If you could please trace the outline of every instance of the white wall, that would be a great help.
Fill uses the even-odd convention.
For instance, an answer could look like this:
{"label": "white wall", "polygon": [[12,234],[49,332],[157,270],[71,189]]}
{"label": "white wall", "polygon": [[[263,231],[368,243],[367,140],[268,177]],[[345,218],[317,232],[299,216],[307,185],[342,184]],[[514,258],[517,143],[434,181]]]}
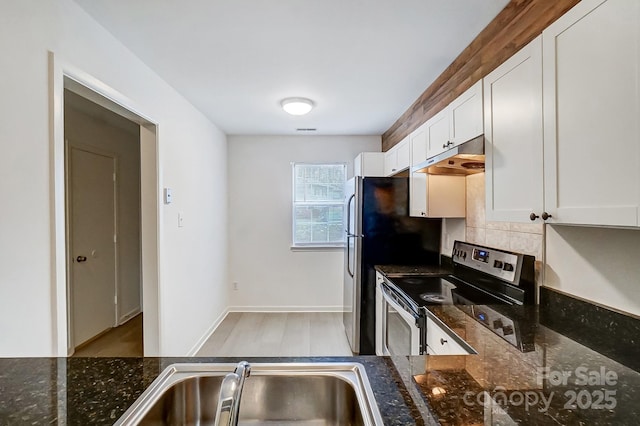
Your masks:
{"label": "white wall", "polygon": [[544,285],[611,308],[636,315],[640,315],[640,259],[638,252],[640,245],[640,230],[560,226],[546,225],[546,265],[544,279]]}
{"label": "white wall", "polygon": [[[119,237],[117,247],[117,317],[118,325],[141,311],[141,282],[140,207],[140,126],[85,100],[72,92],[65,91],[65,137],[68,141],[69,146],[88,145],[115,154],[117,159],[117,231]],[[109,299],[106,303],[113,303]]]}
{"label": "white wall", "polygon": [[[3,0],[0,4],[0,68],[2,72],[0,83],[0,191],[3,195],[0,222],[0,356],[47,356],[57,354],[55,289],[53,281],[52,242],[52,210],[49,77],[48,51],[54,52],[55,57],[96,78],[134,102],[142,113],[159,124],[159,175],[161,185],[171,187],[174,192],[174,204],[160,207],[159,335],[160,355],[183,355],[192,350],[226,308],[224,285],[227,280],[226,237],[226,184],[226,139],[223,133],[72,1]],[[186,219],[184,228],[177,228],[177,214],[183,210]]]}
{"label": "white wall", "polygon": [[[230,304],[233,309],[248,310],[340,310],[342,306],[343,250],[321,251],[294,251],[290,250],[292,229],[292,187],[291,162],[347,162],[349,176],[353,175],[353,160],[359,152],[380,151],[381,145],[380,137],[316,136],[230,136],[228,147],[229,169],[229,242],[230,256],[229,267],[230,277],[226,285],[230,292]],[[238,291],[232,290],[232,282],[238,282]]]}

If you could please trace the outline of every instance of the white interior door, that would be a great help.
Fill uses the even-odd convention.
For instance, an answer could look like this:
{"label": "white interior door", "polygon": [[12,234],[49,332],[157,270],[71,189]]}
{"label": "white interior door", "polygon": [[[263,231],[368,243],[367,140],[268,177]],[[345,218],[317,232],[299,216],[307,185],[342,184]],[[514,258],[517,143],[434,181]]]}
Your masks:
{"label": "white interior door", "polygon": [[70,236],[71,246],[69,252],[71,258],[71,294],[73,342],[77,346],[105,330],[115,325],[116,268],[115,223],[115,171],[116,161],[114,157],[89,151],[82,148],[70,147],[69,156]]}

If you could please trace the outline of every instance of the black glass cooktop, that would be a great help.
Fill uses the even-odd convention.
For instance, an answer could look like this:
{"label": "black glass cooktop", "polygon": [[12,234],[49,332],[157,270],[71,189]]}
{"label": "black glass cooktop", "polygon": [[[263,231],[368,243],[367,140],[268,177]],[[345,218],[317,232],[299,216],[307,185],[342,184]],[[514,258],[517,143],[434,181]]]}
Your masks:
{"label": "black glass cooktop", "polygon": [[390,279],[393,285],[395,286],[405,294],[418,306],[441,305],[449,305],[453,304],[460,305],[494,305],[509,304],[506,301],[449,276],[445,277],[423,277],[409,276],[407,277],[395,277]]}

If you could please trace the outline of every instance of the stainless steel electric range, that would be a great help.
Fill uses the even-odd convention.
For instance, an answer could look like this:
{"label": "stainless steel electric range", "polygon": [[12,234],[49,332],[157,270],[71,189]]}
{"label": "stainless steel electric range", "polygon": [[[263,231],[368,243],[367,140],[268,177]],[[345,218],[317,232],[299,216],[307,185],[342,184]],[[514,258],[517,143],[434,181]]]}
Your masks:
{"label": "stainless steel electric range", "polygon": [[[385,277],[384,282],[378,283],[383,305],[380,311],[386,320],[382,321],[384,330],[379,330],[385,346],[384,352],[393,353],[412,347],[408,355],[427,354],[427,330],[428,306],[455,305],[495,334],[523,352],[533,351],[534,330],[531,330],[531,309],[524,309],[525,305],[536,304],[535,260],[533,256],[468,243],[455,241],[452,254],[453,273],[438,276],[396,275]],[[402,350],[393,350],[394,342],[401,342]]]}

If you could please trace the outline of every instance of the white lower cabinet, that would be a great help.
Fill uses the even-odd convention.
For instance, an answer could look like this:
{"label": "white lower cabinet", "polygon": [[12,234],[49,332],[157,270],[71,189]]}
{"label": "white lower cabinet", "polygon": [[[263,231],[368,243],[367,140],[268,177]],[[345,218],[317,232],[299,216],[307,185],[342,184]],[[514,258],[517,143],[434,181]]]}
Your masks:
{"label": "white lower cabinet", "polygon": [[427,353],[431,355],[467,355],[473,353],[467,350],[455,341],[453,337],[444,329],[432,319],[428,317],[427,320]]}
{"label": "white lower cabinet", "polygon": [[425,173],[413,172],[410,176],[410,216],[420,217],[443,218],[464,218],[466,214],[466,180],[465,176],[453,175],[430,175]]}

